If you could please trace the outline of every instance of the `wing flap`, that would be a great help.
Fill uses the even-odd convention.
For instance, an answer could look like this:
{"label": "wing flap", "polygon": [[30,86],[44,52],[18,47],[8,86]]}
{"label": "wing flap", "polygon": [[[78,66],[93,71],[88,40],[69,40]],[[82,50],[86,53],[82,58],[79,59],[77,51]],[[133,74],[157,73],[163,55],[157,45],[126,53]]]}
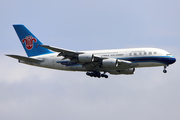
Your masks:
{"label": "wing flap", "polygon": [[22,56],[16,55],[5,55],[19,60],[21,60],[27,62],[42,62],[44,60],[40,60],[32,58]]}

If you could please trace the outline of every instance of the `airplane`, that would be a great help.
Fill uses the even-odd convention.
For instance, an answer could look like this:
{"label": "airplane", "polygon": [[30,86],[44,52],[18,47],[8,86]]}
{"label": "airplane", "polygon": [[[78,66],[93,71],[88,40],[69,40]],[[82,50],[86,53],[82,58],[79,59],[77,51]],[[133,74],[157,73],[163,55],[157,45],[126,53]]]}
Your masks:
{"label": "airplane", "polygon": [[119,49],[101,50],[81,51],[77,51],[60,48],[47,45],[43,45],[24,25],[18,24],[13,25],[13,26],[28,57],[17,55],[13,55],[9,54],[5,55],[17,59],[21,63],[27,64],[29,65],[53,69],[71,71],[79,71],[86,72],[86,75],[93,77],[102,78],[100,77],[108,78],[107,73],[114,75],[120,75],[124,74],[126,75],[130,75],[134,74],[136,68],[146,67],[150,67],[163,66],[164,68],[162,72],[167,73],[166,67],[176,62],[176,58],[168,52],[164,50],[157,48],[141,48]]}

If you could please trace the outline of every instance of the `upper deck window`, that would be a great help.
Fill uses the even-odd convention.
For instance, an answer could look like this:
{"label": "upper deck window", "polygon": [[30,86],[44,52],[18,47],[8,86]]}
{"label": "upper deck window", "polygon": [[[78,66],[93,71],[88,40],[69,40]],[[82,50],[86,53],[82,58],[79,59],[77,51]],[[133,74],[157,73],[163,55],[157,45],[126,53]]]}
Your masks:
{"label": "upper deck window", "polygon": [[105,57],[110,56],[108,55],[101,55]]}
{"label": "upper deck window", "polygon": [[116,56],[124,56],[124,54],[116,54]]}

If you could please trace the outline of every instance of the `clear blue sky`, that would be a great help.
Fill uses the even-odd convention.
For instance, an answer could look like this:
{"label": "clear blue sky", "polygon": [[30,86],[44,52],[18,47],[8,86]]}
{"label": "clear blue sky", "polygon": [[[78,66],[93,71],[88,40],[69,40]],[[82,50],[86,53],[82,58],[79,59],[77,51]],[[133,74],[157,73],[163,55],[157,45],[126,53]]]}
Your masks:
{"label": "clear blue sky", "polygon": [[[179,53],[180,49],[180,1],[176,0],[113,0],[57,0],[0,0],[0,55],[1,60],[0,67],[0,119],[5,120],[33,120],[40,119],[47,120],[52,119],[57,120],[61,119],[72,120],[110,120],[108,119],[116,120],[123,119],[130,120],[134,119],[143,120],[179,120],[180,116],[180,97],[179,93],[180,89],[180,76],[178,71],[180,55]],[[151,68],[138,68],[134,75],[129,76],[123,75],[116,76],[110,75],[108,80],[91,78],[86,76],[83,72],[70,72],[53,70],[41,68],[20,64],[16,60],[4,56],[4,54],[13,54],[26,55],[11,24],[23,24],[45,44],[75,50],[115,49],[137,47],[155,47],[167,50],[177,58],[177,62],[173,65],[168,67],[168,74],[162,74],[163,67]]]}

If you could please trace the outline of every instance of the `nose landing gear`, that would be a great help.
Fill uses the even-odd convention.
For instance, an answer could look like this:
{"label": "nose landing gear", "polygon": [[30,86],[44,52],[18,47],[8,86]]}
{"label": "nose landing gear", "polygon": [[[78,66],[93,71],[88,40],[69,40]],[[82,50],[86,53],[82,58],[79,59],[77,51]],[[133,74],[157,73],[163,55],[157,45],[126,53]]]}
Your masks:
{"label": "nose landing gear", "polygon": [[163,73],[167,73],[167,69],[166,71],[167,66],[164,66],[164,68]]}

